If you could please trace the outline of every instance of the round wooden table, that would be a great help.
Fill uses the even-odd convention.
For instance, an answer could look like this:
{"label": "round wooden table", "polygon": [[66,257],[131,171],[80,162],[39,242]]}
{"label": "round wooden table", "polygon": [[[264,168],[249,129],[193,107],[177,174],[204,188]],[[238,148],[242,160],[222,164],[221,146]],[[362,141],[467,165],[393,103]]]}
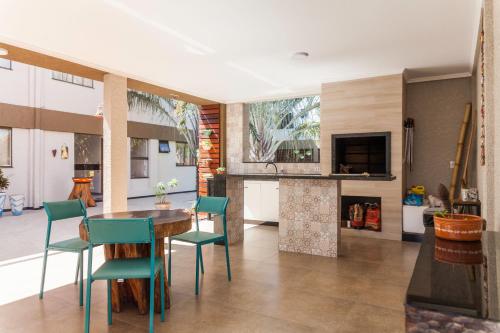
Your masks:
{"label": "round wooden table", "polygon": [[[88,217],[98,219],[107,218],[111,219],[134,218],[146,218],[151,216],[153,219],[155,234],[155,256],[162,257],[165,263],[164,238],[186,232],[190,230],[192,226],[192,222],[191,213],[178,209],[176,210],[151,210],[119,212],[95,215]],[[149,307],[149,279],[130,279],[119,283],[115,280],[112,281],[112,308],[114,312],[121,312],[121,303],[133,301],[137,306],[139,313],[144,314],[148,313]],[[150,244],[114,244],[112,245],[105,245],[105,259],[148,257],[150,256]],[[158,275],[155,281],[155,311],[160,313],[160,280]],[[167,275],[167,270],[165,264],[165,304],[168,309],[170,306],[170,302]],[[79,227],[80,237],[84,240],[88,240],[87,232],[82,222]]]}
{"label": "round wooden table", "polygon": [[80,198],[87,207],[95,207],[96,205],[94,198],[92,197],[90,185],[92,181],[92,177],[73,177],[74,186],[68,198],[68,200],[76,199]]}

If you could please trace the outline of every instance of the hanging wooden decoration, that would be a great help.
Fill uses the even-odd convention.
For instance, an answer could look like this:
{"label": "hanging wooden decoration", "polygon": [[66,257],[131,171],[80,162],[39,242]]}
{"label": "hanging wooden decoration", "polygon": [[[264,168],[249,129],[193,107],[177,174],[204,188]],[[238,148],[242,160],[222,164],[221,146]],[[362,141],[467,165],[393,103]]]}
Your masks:
{"label": "hanging wooden decoration", "polygon": [[484,167],[486,159],[485,140],[485,111],[486,113],[485,106],[485,75],[484,52],[484,29],[482,29],[480,39],[480,74],[481,88],[480,115],[481,119],[480,130],[480,165]]}
{"label": "hanging wooden decoration", "polygon": [[69,158],[69,149],[67,145],[65,144],[64,143],[61,147],[61,159],[65,160]]}

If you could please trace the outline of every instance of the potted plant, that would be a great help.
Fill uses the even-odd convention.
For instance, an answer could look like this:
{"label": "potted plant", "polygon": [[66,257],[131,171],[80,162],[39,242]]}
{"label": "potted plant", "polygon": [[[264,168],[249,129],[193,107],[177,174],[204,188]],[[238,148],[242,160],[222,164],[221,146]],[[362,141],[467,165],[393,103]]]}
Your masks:
{"label": "potted plant", "polygon": [[4,175],[2,169],[0,169],[0,215],[1,217],[3,213],[3,209],[6,198],[7,195],[5,191],[6,191],[10,184],[9,179],[5,176]]}
{"label": "potted plant", "polygon": [[224,167],[220,167],[216,169],[216,171],[218,175],[222,175],[225,174],[226,168]]}
{"label": "potted plant", "polygon": [[206,137],[210,137],[210,136],[213,132],[213,130],[211,129],[205,129],[201,130],[201,132],[202,136]]}
{"label": "potted plant", "polygon": [[481,239],[483,223],[482,218],[479,216],[463,214],[459,214],[449,213],[445,210],[434,213],[434,228],[436,237],[449,240],[462,241],[476,241]]}
{"label": "potted plant", "polygon": [[167,196],[169,188],[170,189],[172,189],[178,186],[178,180],[174,178],[170,180],[166,185],[162,182],[157,183],[155,187],[155,194],[156,198],[155,207],[157,209],[165,210],[170,209],[171,205],[171,203]]}
{"label": "potted plant", "polygon": [[199,160],[199,165],[200,167],[204,167],[206,168],[210,167],[210,163],[211,163],[213,159],[211,158],[204,158]]}
{"label": "potted plant", "polygon": [[204,151],[208,151],[213,148],[213,146],[212,142],[208,139],[201,141],[201,146]]}

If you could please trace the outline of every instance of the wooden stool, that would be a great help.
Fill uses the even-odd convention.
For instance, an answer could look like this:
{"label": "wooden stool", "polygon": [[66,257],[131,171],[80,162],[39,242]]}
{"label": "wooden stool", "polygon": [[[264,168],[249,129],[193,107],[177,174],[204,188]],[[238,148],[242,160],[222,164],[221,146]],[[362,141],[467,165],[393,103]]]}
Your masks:
{"label": "wooden stool", "polygon": [[95,201],[91,195],[90,186],[92,179],[91,177],[87,177],[81,178],[73,177],[72,179],[74,183],[73,189],[68,198],[69,200],[74,199],[81,199],[86,207],[95,207],[96,205]]}

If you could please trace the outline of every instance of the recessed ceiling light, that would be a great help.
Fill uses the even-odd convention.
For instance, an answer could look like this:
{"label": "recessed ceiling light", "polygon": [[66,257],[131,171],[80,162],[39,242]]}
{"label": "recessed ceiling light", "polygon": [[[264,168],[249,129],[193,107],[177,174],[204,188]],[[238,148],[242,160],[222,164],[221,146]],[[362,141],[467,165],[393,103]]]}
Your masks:
{"label": "recessed ceiling light", "polygon": [[8,50],[3,48],[0,48],[0,56],[4,56],[8,55]]}
{"label": "recessed ceiling light", "polygon": [[299,51],[301,52],[296,52],[292,54],[291,58],[294,60],[298,60],[307,59],[305,58],[309,57],[309,53],[304,51]]}

